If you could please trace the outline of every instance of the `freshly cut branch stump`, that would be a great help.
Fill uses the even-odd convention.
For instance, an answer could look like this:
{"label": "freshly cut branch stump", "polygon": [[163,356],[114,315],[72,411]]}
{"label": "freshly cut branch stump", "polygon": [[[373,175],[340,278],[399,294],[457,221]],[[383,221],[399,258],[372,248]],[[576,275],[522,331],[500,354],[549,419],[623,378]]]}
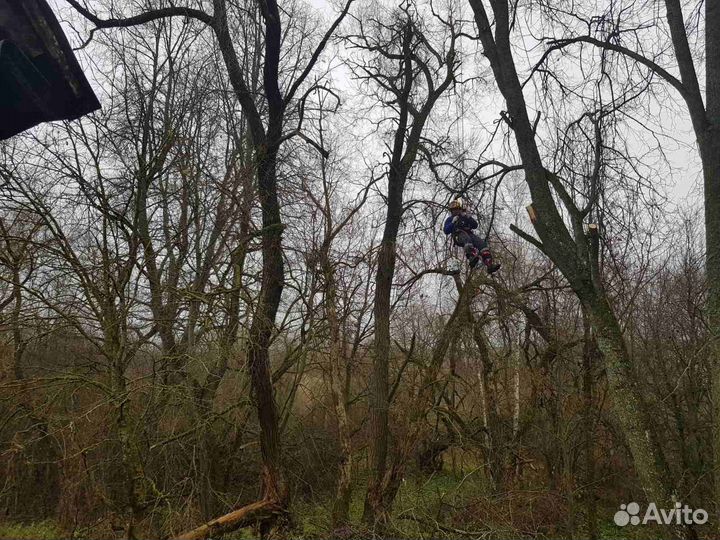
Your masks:
{"label": "freshly cut branch stump", "polygon": [[537,220],[537,214],[532,204],[528,204],[526,208],[527,211],[530,219],[533,224],[535,224]]}

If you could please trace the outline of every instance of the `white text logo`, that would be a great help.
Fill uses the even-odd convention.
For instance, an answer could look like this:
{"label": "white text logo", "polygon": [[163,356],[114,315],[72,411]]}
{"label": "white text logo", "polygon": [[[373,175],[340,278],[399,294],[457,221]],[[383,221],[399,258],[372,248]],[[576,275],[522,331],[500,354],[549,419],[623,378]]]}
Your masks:
{"label": "white text logo", "polygon": [[679,525],[684,524],[696,524],[701,525],[706,523],[708,519],[708,512],[702,509],[693,509],[679,502],[675,502],[675,507],[669,510],[663,509],[659,509],[655,503],[650,503],[642,517],[640,515],[640,505],[634,501],[629,503],[620,505],[620,510],[614,514],[614,521],[617,526],[635,525],[653,523],[667,525],[675,524]]}

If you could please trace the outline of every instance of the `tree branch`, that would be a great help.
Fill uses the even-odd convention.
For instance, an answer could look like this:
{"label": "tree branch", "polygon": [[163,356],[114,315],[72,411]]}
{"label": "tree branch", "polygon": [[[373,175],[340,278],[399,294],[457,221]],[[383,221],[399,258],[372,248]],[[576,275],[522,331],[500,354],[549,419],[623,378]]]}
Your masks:
{"label": "tree branch", "polygon": [[525,232],[515,225],[511,223],[510,230],[520,237],[536,247],[542,252],[547,255],[545,251],[544,246],[539,240],[535,238],[531,235]]}
{"label": "tree branch", "polygon": [[348,0],[344,8],[325,34],[315,50],[311,58],[302,73],[295,81],[286,95],[284,101],[286,106],[290,102],[301,84],[302,84],[314,67],[325,47],[339,25],[347,14],[351,5],[354,0]]}
{"label": "tree branch", "polygon": [[[551,47],[548,52],[554,50],[559,50],[575,43],[587,43],[603,49],[617,52],[635,60],[648,68],[656,74],[665,80],[671,85],[682,95],[685,100],[692,100],[696,98],[681,81],[656,63],[639,53],[621,45],[607,42],[588,36],[580,36],[572,38],[566,38],[549,41]],[[542,62],[547,56],[547,51],[541,60]]]}
{"label": "tree branch", "polygon": [[120,18],[102,19],[83,6],[76,0],[66,0],[74,9],[98,28],[122,28],[140,25],[160,19],[179,16],[196,19],[203,22],[209,26],[212,26],[214,22],[214,17],[201,10],[185,7],[169,7],[150,10],[138,15],[125,18]]}

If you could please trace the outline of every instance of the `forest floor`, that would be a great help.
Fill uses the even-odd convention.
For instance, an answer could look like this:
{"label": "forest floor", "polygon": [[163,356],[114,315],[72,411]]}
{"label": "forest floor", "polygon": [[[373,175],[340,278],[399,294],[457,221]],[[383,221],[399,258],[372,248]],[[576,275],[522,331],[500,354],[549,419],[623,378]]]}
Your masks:
{"label": "forest floor", "polygon": [[[391,522],[394,529],[386,534],[387,538],[432,539],[470,539],[581,539],[587,537],[583,515],[578,512],[574,517],[574,535],[571,531],[573,519],[567,515],[567,501],[548,491],[518,491],[488,497],[488,487],[483,475],[476,471],[462,475],[455,475],[445,472],[426,477],[409,479],[403,482],[393,509]],[[330,518],[333,500],[329,498],[324,504],[297,502],[294,507],[299,533],[295,538],[339,538],[337,531],[331,531]],[[663,538],[669,531],[650,526],[636,527],[619,527],[612,522],[619,505],[598,505],[598,533],[602,540],[638,540]],[[363,482],[353,492],[350,513],[352,523],[361,523],[365,486]],[[349,538],[367,538],[373,535],[361,529],[349,531]],[[252,536],[239,536],[236,538],[252,538]]]}
{"label": "forest floor", "polygon": [[[389,538],[416,538],[549,539],[587,538],[583,515],[579,513],[573,517],[567,515],[567,501],[547,491],[520,491],[489,497],[483,476],[472,472],[461,476],[443,472],[429,477],[411,478],[403,482],[392,513],[392,529],[385,536]],[[296,523],[287,538],[368,538],[373,536],[369,531],[351,527],[335,531],[331,530],[330,515],[333,502],[332,496],[320,501],[317,497],[295,501],[293,507]],[[668,537],[669,530],[650,526],[618,527],[612,521],[617,506],[598,504],[598,529],[600,538],[610,540],[639,540]],[[28,524],[0,522],[0,539],[47,539],[70,538],[70,533],[49,520]],[[358,482],[351,504],[351,521],[355,524],[361,523],[365,483]],[[228,540],[250,539],[256,537],[250,528],[226,536]]]}

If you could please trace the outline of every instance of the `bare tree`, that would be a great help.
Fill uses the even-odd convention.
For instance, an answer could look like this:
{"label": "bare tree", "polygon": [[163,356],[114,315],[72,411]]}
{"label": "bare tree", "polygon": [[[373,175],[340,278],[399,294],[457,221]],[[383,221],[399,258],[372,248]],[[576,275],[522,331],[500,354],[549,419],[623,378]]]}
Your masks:
{"label": "bare tree", "polygon": [[365,520],[372,524],[385,515],[383,479],[386,473],[389,438],[388,411],[391,300],[393,278],[395,271],[397,238],[402,222],[404,188],[416,160],[426,124],[436,103],[453,82],[455,67],[455,47],[458,31],[453,24],[438,17],[437,22],[444,27],[446,35],[442,48],[435,48],[424,33],[416,13],[417,7],[410,3],[391,14],[391,21],[386,21],[378,16],[372,16],[366,21],[358,21],[359,33],[347,37],[352,47],[367,51],[373,55],[370,61],[353,67],[356,76],[369,82],[386,95],[397,116],[393,118],[395,124],[387,176],[387,214],[378,255],[374,305],[375,329],[373,371],[370,383],[370,427],[372,440],[371,455],[373,473],[370,479],[365,507]]}
{"label": "bare tree", "polygon": [[[532,199],[532,218],[539,240],[515,228],[516,232],[543,252],[555,263],[568,281],[592,320],[612,391],[614,408],[631,449],[637,470],[648,499],[652,501],[662,501],[668,505],[674,504],[672,478],[653,429],[647,405],[639,389],[619,323],[606,294],[599,269],[598,253],[593,247],[596,243],[592,238],[593,230],[586,236],[583,221],[593,208],[594,198],[589,196],[589,203],[580,208],[568,193],[557,176],[545,166],[536,139],[534,122],[530,120],[520,79],[516,68],[511,45],[512,22],[516,14],[507,1],[489,3],[495,20],[491,22],[485,3],[480,0],[471,0],[470,4],[473,10],[484,52],[490,63],[495,79],[508,107],[507,120],[512,131],[525,172],[525,177]],[[562,202],[564,210],[569,214],[570,230],[566,225],[555,199],[553,189]],[[691,526],[680,526],[676,534],[693,538],[697,535]]]}
{"label": "bare tree", "polygon": [[[588,17],[587,35],[567,35],[559,39],[550,40],[546,56],[555,51],[577,44],[589,44],[617,57],[623,57],[642,66],[676,91],[685,102],[696,138],[703,171],[704,185],[705,235],[706,253],[705,264],[708,288],[707,313],[711,344],[710,360],[715,370],[714,379],[714,396],[720,396],[720,286],[720,127],[720,55],[717,51],[720,44],[720,8],[712,2],[705,2],[704,22],[700,20],[702,5],[683,11],[684,5],[678,0],[664,0],[665,16],[656,15],[656,24],[668,30],[669,43],[660,44],[662,49],[671,46],[674,53],[674,67],[663,66],[663,51],[653,53],[654,38],[647,39],[640,25],[635,35],[625,26],[635,24],[633,9],[620,9],[613,3],[602,13]],[[715,460],[720,462],[720,423],[715,422]],[[704,37],[705,54],[693,50],[693,40],[697,37]],[[720,477],[715,474],[716,491],[715,504],[720,506]],[[704,93],[699,82],[703,61],[704,65]],[[680,77],[672,73],[676,67]],[[700,32],[704,24],[704,36]]]}
{"label": "bare tree", "polygon": [[[257,521],[265,522],[287,508],[289,495],[280,464],[280,440],[269,365],[268,348],[283,289],[282,226],[277,190],[277,162],[278,152],[283,141],[300,132],[300,125],[290,133],[284,133],[287,112],[296,95],[317,62],[328,41],[347,13],[351,4],[350,0],[322,38],[300,74],[290,83],[284,97],[280,89],[280,63],[282,32],[282,17],[276,1],[262,3],[259,7],[263,18],[264,32],[263,97],[267,112],[266,124],[256,100],[255,89],[249,87],[233,41],[228,14],[228,4],[223,0],[213,0],[213,14],[193,8],[177,6],[149,10],[137,15],[121,18],[102,19],[75,0],[68,0],[71,5],[98,28],[129,27],[168,17],[183,17],[198,20],[214,33],[234,91],[246,118],[254,151],[258,191],[262,212],[262,244],[263,266],[261,293],[248,338],[248,368],[251,375],[253,392],[261,428],[261,450],[263,458],[263,500],[256,505],[247,507],[247,513],[237,512],[231,516],[212,521],[186,534],[187,538],[199,538]],[[302,104],[307,96],[307,92],[298,100]]]}

